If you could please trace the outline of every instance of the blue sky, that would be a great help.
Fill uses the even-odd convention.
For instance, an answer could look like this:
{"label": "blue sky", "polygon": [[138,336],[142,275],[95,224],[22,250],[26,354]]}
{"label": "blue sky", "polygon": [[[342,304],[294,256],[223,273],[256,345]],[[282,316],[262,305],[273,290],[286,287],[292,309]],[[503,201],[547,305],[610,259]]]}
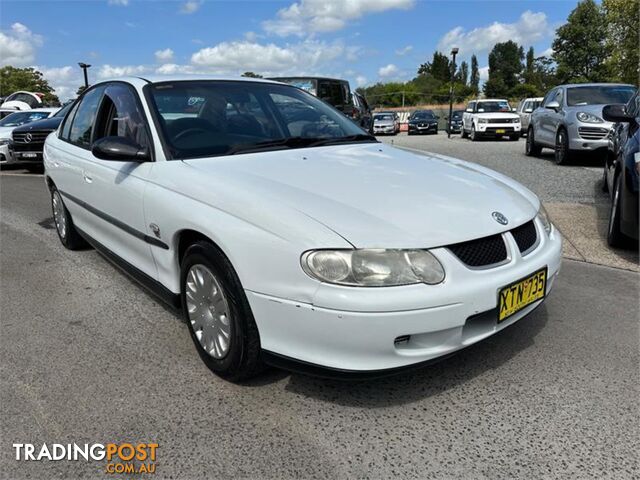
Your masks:
{"label": "blue sky", "polygon": [[578,3],[574,0],[537,1],[375,0],[220,1],[216,0],[162,1],[140,0],[0,0],[0,65],[37,66],[50,81],[61,98],[70,98],[82,81],[77,61],[91,62],[90,80],[126,74],[181,73],[214,73],[233,75],[249,70],[268,75],[318,74],[348,78],[353,87],[377,82],[412,78],[419,64],[429,59],[436,48],[448,53],[453,45],[460,47],[459,59],[467,59],[475,52],[481,67],[486,67],[488,50],[497,42],[512,39],[541,54],[549,49],[555,29]]}

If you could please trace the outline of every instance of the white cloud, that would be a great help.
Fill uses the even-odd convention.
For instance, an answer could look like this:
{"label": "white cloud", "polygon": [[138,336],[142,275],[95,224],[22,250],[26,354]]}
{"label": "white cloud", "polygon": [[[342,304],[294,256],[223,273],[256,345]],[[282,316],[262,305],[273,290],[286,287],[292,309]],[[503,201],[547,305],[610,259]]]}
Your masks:
{"label": "white cloud", "polygon": [[0,65],[11,65],[17,67],[23,67],[31,65],[35,61],[36,49],[43,45],[42,37],[30,31],[25,25],[16,22],[12,24],[10,30],[3,32],[0,31]]}
{"label": "white cloud", "polygon": [[157,61],[161,63],[166,62],[168,62],[172,60],[174,56],[174,53],[172,49],[168,48],[161,50],[157,50],[154,54]]}
{"label": "white cloud", "polygon": [[100,66],[97,73],[98,78],[101,79],[124,76],[135,75],[140,75],[149,72],[149,67],[142,65],[114,66],[107,64],[103,64],[105,65]]}
{"label": "white cloud", "polygon": [[463,27],[459,26],[451,30],[442,37],[438,44],[438,50],[447,53],[454,47],[459,47],[461,55],[466,57],[476,53],[489,51],[497,43],[504,42],[511,40],[521,45],[527,46],[549,37],[553,34],[553,29],[549,24],[546,14],[542,12],[536,13],[526,10],[515,23],[505,23],[495,22],[489,26],[476,28],[467,32]]}
{"label": "white cloud", "polygon": [[110,5],[121,6],[126,6],[129,4],[129,0],[108,0],[108,4]]}
{"label": "white cloud", "polygon": [[201,6],[201,2],[197,0],[189,0],[182,4],[181,8],[180,9],[180,13],[187,14],[192,14],[196,12],[200,7]]}
{"label": "white cloud", "polygon": [[386,65],[386,66],[379,68],[378,73],[379,76],[383,78],[387,78],[396,76],[399,72],[397,65],[391,64]]}
{"label": "white cloud", "polygon": [[307,40],[302,42],[281,47],[272,43],[264,44],[246,41],[223,42],[212,47],[202,49],[192,55],[191,61],[193,65],[210,73],[219,73],[234,74],[251,71],[265,75],[280,74],[297,74],[310,73],[337,58],[342,57],[349,59],[357,59],[358,51],[352,47],[346,47],[340,42],[329,43],[313,40]]}
{"label": "white cloud", "polygon": [[357,87],[361,87],[365,85],[367,83],[367,79],[366,77],[362,75],[358,75],[355,79]]}
{"label": "white cloud", "polygon": [[483,67],[480,67],[478,70],[479,74],[479,78],[481,82],[485,82],[488,80],[489,74],[489,67],[487,66]]}
{"label": "white cloud", "polygon": [[266,32],[284,37],[292,35],[303,36],[316,33],[335,31],[344,28],[349,21],[358,19],[367,14],[381,12],[392,9],[409,9],[415,4],[415,0],[300,0],[278,11],[276,19],[264,21],[262,25]]}
{"label": "white cloud", "polygon": [[[68,66],[47,68],[47,67],[36,66],[35,68],[40,71],[51,86],[61,101],[65,101],[74,97],[79,86],[84,83],[82,72],[79,67]],[[89,75],[91,75],[90,71],[89,69]]]}
{"label": "white cloud", "polygon": [[550,57],[552,56],[554,52],[552,47],[549,47],[540,54],[536,54],[536,56],[543,56]]}
{"label": "white cloud", "polygon": [[412,45],[408,45],[404,47],[395,51],[396,54],[400,56],[403,56],[407,54],[413,50],[413,46]]}

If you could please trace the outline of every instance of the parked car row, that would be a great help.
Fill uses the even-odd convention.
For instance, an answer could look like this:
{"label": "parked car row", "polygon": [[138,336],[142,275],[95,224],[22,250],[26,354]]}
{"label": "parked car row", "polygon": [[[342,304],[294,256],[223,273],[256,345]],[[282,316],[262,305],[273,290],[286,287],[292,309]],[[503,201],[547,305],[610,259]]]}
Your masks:
{"label": "parked car row", "polygon": [[[12,145],[12,135],[16,128],[32,123],[38,123],[42,120],[50,117],[60,110],[59,108],[36,108],[27,110],[14,112],[0,120],[0,165],[12,163],[16,160],[11,151]],[[31,142],[33,136],[24,137],[23,141]],[[41,167],[41,157],[40,160],[39,158]]]}

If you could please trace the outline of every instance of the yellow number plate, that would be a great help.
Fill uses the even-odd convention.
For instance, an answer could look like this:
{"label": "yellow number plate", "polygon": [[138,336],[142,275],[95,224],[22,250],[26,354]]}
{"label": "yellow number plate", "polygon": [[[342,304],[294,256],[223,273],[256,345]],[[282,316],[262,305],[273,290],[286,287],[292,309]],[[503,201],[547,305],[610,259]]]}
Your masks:
{"label": "yellow number plate", "polygon": [[503,129],[497,129],[496,132],[498,134],[503,134],[507,131]]}
{"label": "yellow number plate", "polygon": [[501,289],[498,295],[498,324],[532,303],[544,298],[546,291],[547,269],[546,267],[529,276]]}

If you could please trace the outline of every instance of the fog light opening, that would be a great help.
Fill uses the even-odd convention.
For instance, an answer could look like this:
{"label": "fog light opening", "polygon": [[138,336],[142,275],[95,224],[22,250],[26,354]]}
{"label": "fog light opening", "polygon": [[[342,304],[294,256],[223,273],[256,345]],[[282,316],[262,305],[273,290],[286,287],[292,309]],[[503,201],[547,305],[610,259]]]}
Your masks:
{"label": "fog light opening", "polygon": [[395,346],[406,344],[409,342],[411,336],[409,335],[403,335],[395,338],[394,343]]}

